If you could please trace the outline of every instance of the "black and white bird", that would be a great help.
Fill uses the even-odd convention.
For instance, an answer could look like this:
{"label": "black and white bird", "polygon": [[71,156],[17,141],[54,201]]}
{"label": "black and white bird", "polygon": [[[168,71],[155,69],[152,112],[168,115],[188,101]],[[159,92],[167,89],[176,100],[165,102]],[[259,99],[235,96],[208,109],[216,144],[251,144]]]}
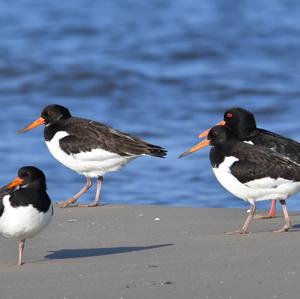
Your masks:
{"label": "black and white bird", "polygon": [[17,178],[7,185],[1,188],[0,195],[0,232],[4,237],[18,239],[19,241],[19,253],[18,264],[22,266],[22,258],[25,242],[25,240],[33,237],[43,230],[50,222],[53,214],[53,208],[49,197],[46,191],[46,179],[44,173],[36,167],[30,166],[26,166],[19,169]]}
{"label": "black and white bird", "polygon": [[[231,108],[225,111],[224,116],[224,120],[219,123],[221,125],[225,125],[231,129],[235,134],[240,141],[243,141],[253,145],[257,145],[265,147],[271,149],[276,152],[284,156],[288,159],[300,165],[300,144],[296,141],[266,130],[258,128],[257,127],[255,118],[253,114],[245,109],[237,107],[238,108]],[[276,200],[273,199],[270,209],[267,215],[260,215],[255,218],[274,218],[276,214]],[[207,130],[199,135],[199,137],[206,137],[209,130]]]}
{"label": "black and white bird", "polygon": [[103,178],[105,173],[119,170],[129,162],[141,156],[153,156],[162,158],[166,156],[167,152],[164,148],[151,144],[131,135],[124,133],[104,124],[94,121],[76,117],[72,117],[68,109],[59,105],[49,105],[44,108],[41,114],[41,117],[31,124],[20,130],[21,133],[32,129],[45,123],[44,138],[47,146],[52,155],[60,162],[67,167],[86,177],[86,185],[75,195],[60,205],[64,207],[71,205],[92,186],[92,178],[97,177],[97,186],[95,199],[90,205],[79,205],[82,206],[94,207],[99,204],[100,194]]}
{"label": "black and white bird", "polygon": [[243,227],[238,233],[246,233],[249,225],[256,211],[256,202],[273,198],[279,200],[282,206],[285,219],[285,225],[278,232],[288,231],[291,225],[286,205],[286,199],[291,196],[300,191],[300,166],[283,156],[265,147],[251,145],[241,141],[237,138],[232,130],[225,126],[218,126],[211,128],[206,139],[190,149],[183,153],[180,157],[183,157],[208,145],[212,146],[210,153],[210,160],[215,175],[222,186],[234,195],[250,203],[251,209]]}

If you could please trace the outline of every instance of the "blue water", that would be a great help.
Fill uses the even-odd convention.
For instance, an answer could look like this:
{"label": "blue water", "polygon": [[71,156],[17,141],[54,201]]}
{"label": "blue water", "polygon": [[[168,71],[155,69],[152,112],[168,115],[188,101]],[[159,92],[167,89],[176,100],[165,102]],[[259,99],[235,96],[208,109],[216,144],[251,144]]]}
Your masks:
{"label": "blue water", "polygon": [[[22,165],[33,164],[43,169],[47,176],[49,193],[54,200],[59,201],[67,198],[79,190],[84,183],[84,178],[61,165],[50,155],[43,141],[42,127],[20,136],[14,132],[38,117],[42,108],[47,104],[56,103],[67,106],[74,115],[101,121],[167,148],[170,155],[165,159],[139,158],[120,171],[106,175],[102,195],[102,202],[112,204],[154,204],[184,206],[225,207],[246,207],[245,203],[231,195],[220,186],[213,175],[208,158],[208,149],[181,160],[176,159],[178,155],[196,142],[198,133],[221,120],[224,110],[232,106],[241,106],[252,110],[256,115],[259,126],[300,140],[300,20],[300,1],[266,0],[238,1],[184,0],[165,0],[149,1],[129,0],[101,1],[85,0],[63,1],[15,0],[2,2],[0,10],[0,127],[1,186],[15,177],[17,169]],[[300,209],[300,195],[290,199],[288,204],[291,209]],[[84,197],[82,201],[92,201],[94,190]]]}

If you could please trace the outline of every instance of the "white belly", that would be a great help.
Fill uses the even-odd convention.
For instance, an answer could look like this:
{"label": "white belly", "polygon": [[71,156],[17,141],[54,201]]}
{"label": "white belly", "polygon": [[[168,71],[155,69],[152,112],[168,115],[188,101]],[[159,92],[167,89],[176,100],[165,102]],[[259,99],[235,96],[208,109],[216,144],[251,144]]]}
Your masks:
{"label": "white belly", "polygon": [[59,140],[69,135],[67,132],[60,131],[56,133],[54,137],[50,141],[46,142],[47,147],[53,156],[60,162],[67,167],[87,177],[96,177],[104,175],[107,172],[116,171],[123,167],[130,161],[138,157],[139,156],[123,156],[100,149],[95,149],[89,152],[84,152],[76,154],[67,154],[60,148]]}
{"label": "white belly", "polygon": [[245,184],[242,183],[231,174],[230,167],[234,162],[239,160],[235,157],[227,157],[224,162],[220,164],[218,168],[213,168],[215,175],[222,186],[234,195],[242,199],[251,203],[258,201],[274,199],[281,199],[285,200],[290,196],[300,191],[300,182],[293,182],[288,180],[282,179],[263,178],[249,182]]}
{"label": "white belly", "polygon": [[16,208],[12,207],[9,201],[10,195],[7,195],[3,197],[4,211],[0,219],[0,231],[6,238],[26,239],[30,238],[34,236],[40,232],[50,223],[52,216],[52,208],[53,210],[52,203],[46,213],[40,212],[34,209],[32,205],[26,206],[21,206]]}

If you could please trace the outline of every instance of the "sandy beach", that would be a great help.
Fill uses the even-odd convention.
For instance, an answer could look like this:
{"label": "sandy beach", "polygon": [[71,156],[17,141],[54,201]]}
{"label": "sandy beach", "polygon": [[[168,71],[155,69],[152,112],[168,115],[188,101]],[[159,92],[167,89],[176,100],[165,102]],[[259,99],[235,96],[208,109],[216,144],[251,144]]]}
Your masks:
{"label": "sandy beach", "polygon": [[225,235],[224,231],[230,231],[240,228],[246,215],[245,210],[231,209],[180,208],[156,206],[119,206],[109,205],[97,208],[73,208],[63,209],[55,208],[55,213],[52,223],[40,234],[26,243],[24,259],[26,263],[21,267],[17,267],[17,241],[1,237],[0,270],[1,279],[0,298],[9,298],[63,298],[67,299],[84,298],[122,299],[144,299],[161,298],[165,299],[220,298],[234,299],[273,298],[297,298],[299,287],[300,216],[293,212],[291,217],[294,228],[288,233],[275,234],[271,231],[281,227],[285,220],[281,217],[271,220],[255,220],[250,227],[251,233],[247,235]]}

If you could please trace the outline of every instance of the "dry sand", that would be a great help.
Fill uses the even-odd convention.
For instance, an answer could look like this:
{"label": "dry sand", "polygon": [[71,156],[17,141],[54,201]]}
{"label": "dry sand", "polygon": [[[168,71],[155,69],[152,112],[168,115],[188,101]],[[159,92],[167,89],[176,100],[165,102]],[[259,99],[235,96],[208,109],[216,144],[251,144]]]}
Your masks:
{"label": "dry sand", "polygon": [[223,298],[232,299],[299,298],[300,290],[300,216],[296,215],[291,217],[294,227],[289,233],[276,234],[271,231],[282,227],[285,219],[281,218],[270,220],[255,220],[250,226],[251,234],[227,236],[224,232],[240,228],[246,216],[245,210],[229,209],[179,208],[155,206],[106,206],[97,208],[74,208],[62,209],[56,208],[53,220],[47,229],[26,244],[24,259],[26,263],[21,267],[17,267],[17,241],[1,238],[0,263],[0,299],[14,298],[31,299],[42,298],[88,299],[92,298],[111,299],[182,299]]}

